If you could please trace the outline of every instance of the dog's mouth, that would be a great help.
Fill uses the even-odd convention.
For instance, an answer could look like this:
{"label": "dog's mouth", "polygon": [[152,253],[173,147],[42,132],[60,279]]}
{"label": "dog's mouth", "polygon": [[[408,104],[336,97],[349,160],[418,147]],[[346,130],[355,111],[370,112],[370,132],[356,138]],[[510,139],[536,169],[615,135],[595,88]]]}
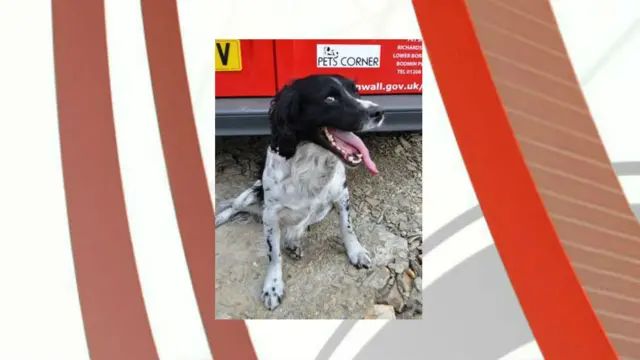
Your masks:
{"label": "dog's mouth", "polygon": [[334,128],[324,127],[322,131],[334,152],[340,156],[345,163],[351,166],[356,166],[363,162],[365,166],[372,174],[377,174],[378,172],[375,164],[371,159],[368,148],[358,136],[351,132],[342,131]]}

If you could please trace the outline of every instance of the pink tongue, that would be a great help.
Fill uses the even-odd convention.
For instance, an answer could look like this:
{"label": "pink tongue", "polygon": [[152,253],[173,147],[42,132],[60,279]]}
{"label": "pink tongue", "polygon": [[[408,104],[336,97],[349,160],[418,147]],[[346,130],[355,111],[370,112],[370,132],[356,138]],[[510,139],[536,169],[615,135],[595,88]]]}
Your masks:
{"label": "pink tongue", "polygon": [[373,174],[377,174],[378,172],[375,164],[371,158],[368,149],[361,139],[358,136],[351,132],[345,132],[335,129],[331,129],[330,131],[334,136],[352,146],[362,155],[363,160],[364,164],[369,171]]}

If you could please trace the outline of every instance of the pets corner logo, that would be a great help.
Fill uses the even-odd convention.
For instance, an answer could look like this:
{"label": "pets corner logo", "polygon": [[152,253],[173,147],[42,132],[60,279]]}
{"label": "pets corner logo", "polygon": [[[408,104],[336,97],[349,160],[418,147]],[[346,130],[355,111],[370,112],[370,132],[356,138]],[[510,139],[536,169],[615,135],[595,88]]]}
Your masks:
{"label": "pets corner logo", "polygon": [[380,68],[380,45],[349,45],[327,44],[317,44],[317,60],[316,62],[317,68]]}
{"label": "pets corner logo", "polygon": [[337,59],[339,55],[338,51],[333,48],[329,46],[324,46],[324,53],[325,57],[329,57],[332,58]]}

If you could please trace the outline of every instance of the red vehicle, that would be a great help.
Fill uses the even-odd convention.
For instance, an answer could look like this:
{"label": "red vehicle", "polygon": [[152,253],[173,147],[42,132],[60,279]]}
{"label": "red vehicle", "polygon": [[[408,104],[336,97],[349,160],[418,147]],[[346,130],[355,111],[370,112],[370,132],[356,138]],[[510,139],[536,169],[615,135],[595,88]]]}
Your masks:
{"label": "red vehicle", "polygon": [[269,133],[267,114],[270,100],[278,90],[295,78],[317,73],[340,74],[354,79],[363,97],[380,104],[385,110],[387,120],[384,125],[374,131],[420,131],[422,123],[422,64],[423,46],[421,40],[216,40],[215,52],[216,74],[216,135],[222,136],[241,135],[264,135]]}

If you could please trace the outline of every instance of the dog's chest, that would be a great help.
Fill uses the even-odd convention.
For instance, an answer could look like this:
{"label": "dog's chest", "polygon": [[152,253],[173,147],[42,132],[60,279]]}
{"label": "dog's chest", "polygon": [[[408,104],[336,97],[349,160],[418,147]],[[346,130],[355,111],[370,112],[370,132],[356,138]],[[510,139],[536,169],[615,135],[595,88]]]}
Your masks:
{"label": "dog's chest", "polygon": [[269,151],[267,161],[263,175],[264,201],[267,206],[276,206],[280,209],[279,213],[282,222],[292,224],[309,225],[321,221],[331,210],[334,202],[339,198],[344,190],[346,178],[344,165],[332,154],[314,144],[307,144],[298,148],[295,156],[287,160]]}

